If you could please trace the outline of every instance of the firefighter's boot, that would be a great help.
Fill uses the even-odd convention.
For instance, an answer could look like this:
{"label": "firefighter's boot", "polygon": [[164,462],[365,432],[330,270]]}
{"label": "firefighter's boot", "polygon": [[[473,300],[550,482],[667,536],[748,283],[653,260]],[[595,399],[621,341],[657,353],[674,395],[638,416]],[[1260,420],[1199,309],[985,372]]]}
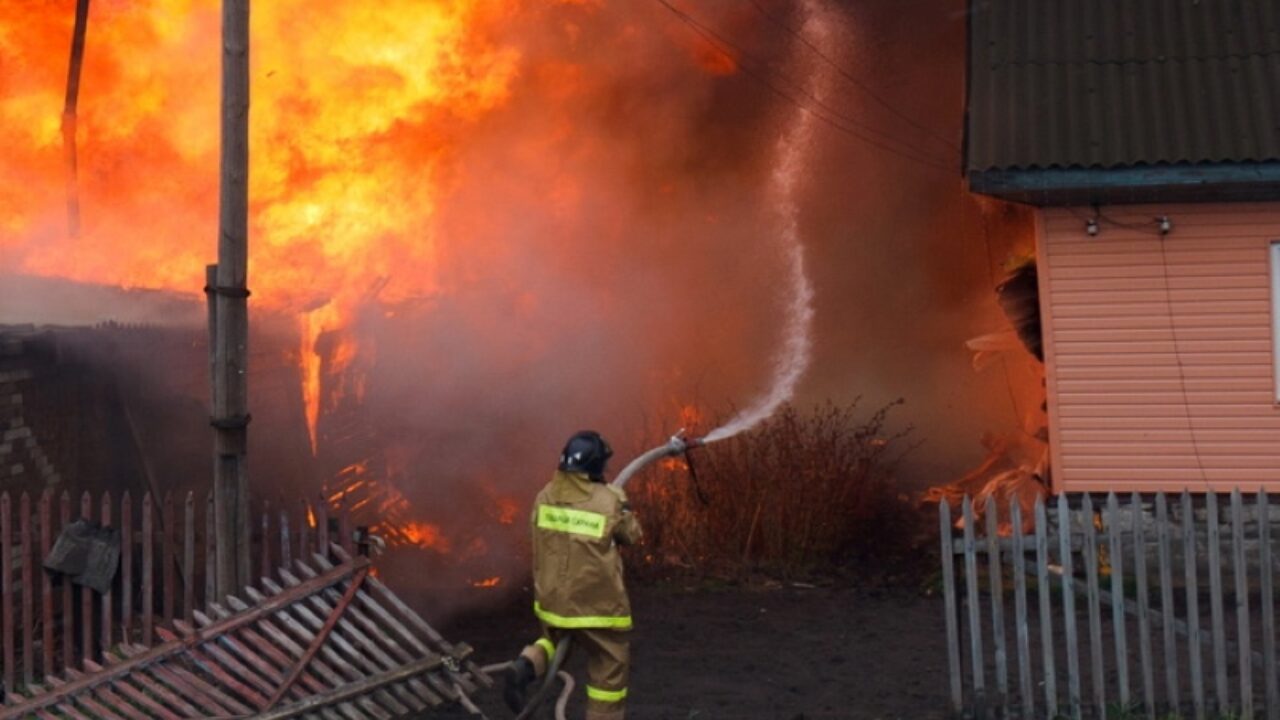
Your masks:
{"label": "firefighter's boot", "polygon": [[526,657],[522,655],[515,659],[505,672],[503,694],[504,701],[513,713],[520,713],[524,708],[528,698],[528,690],[530,686],[536,679],[535,665]]}

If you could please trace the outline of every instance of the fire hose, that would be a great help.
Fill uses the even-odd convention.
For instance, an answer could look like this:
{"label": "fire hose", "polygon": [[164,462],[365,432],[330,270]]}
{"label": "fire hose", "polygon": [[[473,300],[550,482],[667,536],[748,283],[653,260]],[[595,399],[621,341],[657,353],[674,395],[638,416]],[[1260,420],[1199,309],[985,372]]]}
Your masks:
{"label": "fire hose", "polygon": [[[571,675],[560,670],[572,646],[572,636],[566,636],[557,644],[554,656],[550,658],[544,681],[516,718],[516,720],[527,720],[548,697],[554,685],[555,678],[559,677],[565,683],[555,706],[556,720],[565,720],[565,707],[574,684]],[[690,472],[695,479],[695,487],[700,501],[705,504],[706,500],[696,482],[696,475],[687,451],[705,444],[703,438],[685,438],[683,429],[671,437],[667,442],[644,453],[632,460],[611,483],[615,487],[621,488],[642,469],[662,458],[685,454]],[[486,672],[505,669],[509,663],[485,667]]]}

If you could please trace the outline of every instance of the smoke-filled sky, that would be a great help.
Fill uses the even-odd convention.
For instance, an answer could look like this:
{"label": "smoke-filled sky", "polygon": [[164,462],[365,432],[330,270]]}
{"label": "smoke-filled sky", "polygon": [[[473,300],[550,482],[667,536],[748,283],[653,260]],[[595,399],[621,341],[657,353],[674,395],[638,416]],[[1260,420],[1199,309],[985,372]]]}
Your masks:
{"label": "smoke-filled sky", "polygon": [[[592,426],[616,438],[620,459],[641,448],[642,432],[674,431],[684,404],[712,412],[749,403],[765,386],[784,328],[785,281],[772,176],[780,139],[804,112],[817,116],[794,199],[814,295],[813,360],[796,401],[864,399],[868,409],[901,396],[893,421],[917,426],[903,481],[914,486],[950,480],[981,457],[980,431],[1021,428],[1028,378],[1021,356],[980,373],[972,369],[965,339],[1005,328],[991,290],[1012,247],[1026,243],[1019,213],[975,200],[964,191],[960,169],[965,23],[963,0],[818,0],[831,41],[800,34],[807,3],[778,0],[400,0],[381,2],[276,0],[253,5],[250,309],[297,324],[300,361],[323,330],[360,348],[344,390],[362,390],[367,433],[393,453],[411,502],[437,509],[477,476],[522,500],[544,481],[564,436]],[[82,235],[68,236],[60,128],[74,0],[6,0],[0,14],[0,271],[191,293],[194,304],[216,246],[219,19],[216,0],[95,0],[91,13],[78,117]],[[23,303],[19,319],[0,290],[2,321],[67,321],[58,294]],[[804,79],[817,71],[830,78],[813,96]],[[362,459],[330,448],[336,464]]]}

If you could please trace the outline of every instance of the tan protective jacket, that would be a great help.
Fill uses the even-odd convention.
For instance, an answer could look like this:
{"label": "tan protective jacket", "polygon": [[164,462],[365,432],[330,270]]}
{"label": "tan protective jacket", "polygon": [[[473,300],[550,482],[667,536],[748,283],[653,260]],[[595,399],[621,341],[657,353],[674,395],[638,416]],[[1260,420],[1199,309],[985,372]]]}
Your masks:
{"label": "tan protective jacket", "polygon": [[618,546],[639,542],[642,532],[639,523],[626,506],[625,492],[610,485],[592,482],[585,474],[558,471],[537,496],[531,514],[535,613],[541,621],[553,627],[630,629],[631,613]]}

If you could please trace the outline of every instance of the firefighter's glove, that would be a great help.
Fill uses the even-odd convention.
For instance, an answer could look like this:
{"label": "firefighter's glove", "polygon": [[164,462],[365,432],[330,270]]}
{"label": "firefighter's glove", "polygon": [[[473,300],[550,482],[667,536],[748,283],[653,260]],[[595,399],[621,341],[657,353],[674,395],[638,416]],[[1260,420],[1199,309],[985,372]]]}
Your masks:
{"label": "firefighter's glove", "polygon": [[528,697],[528,689],[537,677],[531,660],[523,656],[519,656],[508,668],[504,675],[503,699],[513,713],[519,714],[525,707]]}

